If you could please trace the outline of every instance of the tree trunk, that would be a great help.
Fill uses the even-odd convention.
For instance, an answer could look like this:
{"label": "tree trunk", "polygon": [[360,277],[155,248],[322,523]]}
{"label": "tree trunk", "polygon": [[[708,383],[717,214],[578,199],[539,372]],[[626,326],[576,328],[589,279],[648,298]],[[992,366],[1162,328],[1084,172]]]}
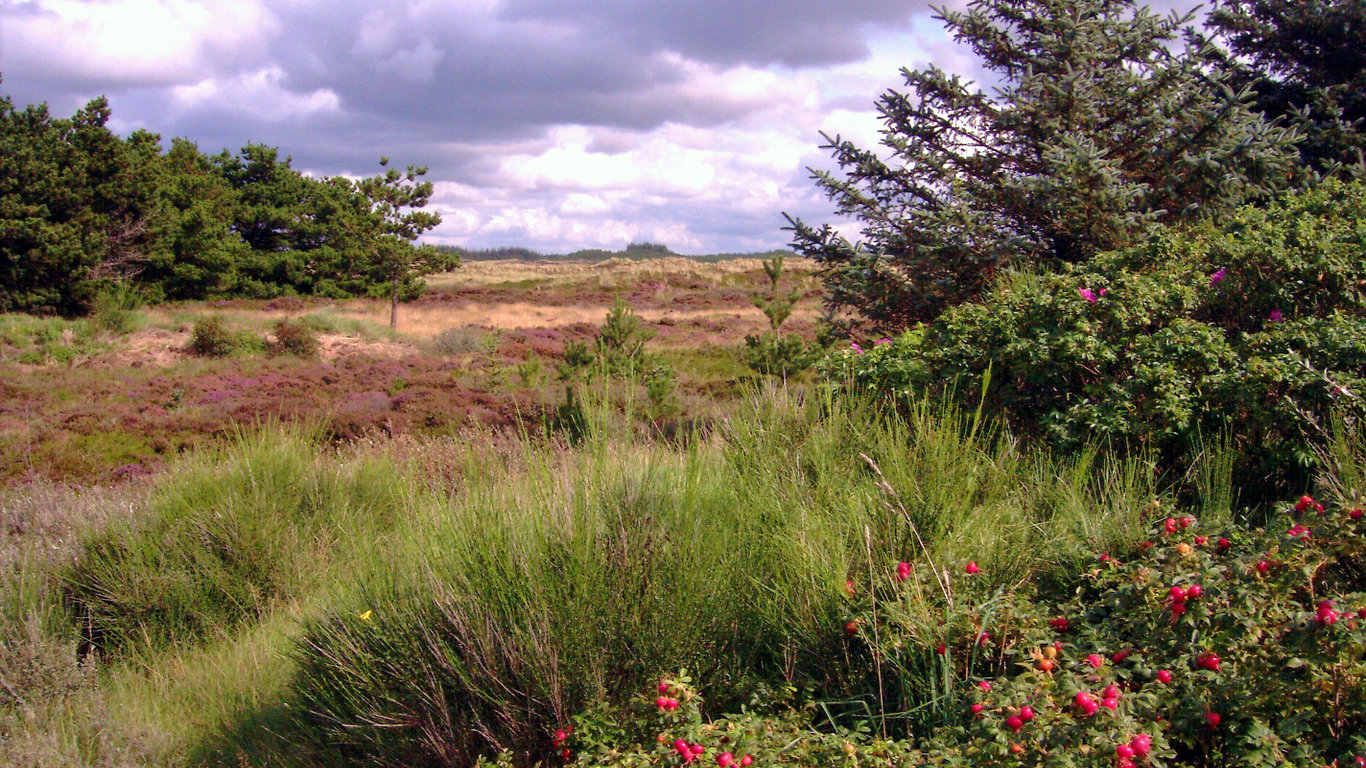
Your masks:
{"label": "tree trunk", "polygon": [[391,331],[396,331],[397,317],[397,309],[400,280],[399,274],[396,269],[393,276],[391,299],[391,310],[390,323]]}

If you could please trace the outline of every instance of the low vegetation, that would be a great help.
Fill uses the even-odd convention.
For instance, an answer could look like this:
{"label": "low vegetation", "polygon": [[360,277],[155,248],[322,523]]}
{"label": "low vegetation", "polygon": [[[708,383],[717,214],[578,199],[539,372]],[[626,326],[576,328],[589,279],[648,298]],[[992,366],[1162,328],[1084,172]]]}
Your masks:
{"label": "low vegetation", "polygon": [[859,716],[839,718],[827,705],[788,708],[778,714],[751,711],[715,719],[705,717],[705,692],[686,672],[667,674],[623,705],[598,706],[552,736],[553,744],[577,764],[650,765],[715,761],[718,766],[875,764],[948,766],[1351,765],[1366,761],[1366,594],[1360,568],[1366,537],[1360,505],[1324,503],[1307,496],[1284,506],[1264,531],[1213,525],[1189,515],[1153,516],[1147,538],[1095,554],[1089,567],[1055,571],[1058,580],[1001,588],[989,582],[991,566],[945,561],[923,551],[896,564],[885,560],[867,582],[850,581],[848,645],[878,676]]}
{"label": "low vegetation", "polygon": [[[573,450],[527,441],[460,446],[443,442],[405,443],[329,454],[300,434],[268,432],[188,461],[160,482],[132,516],[87,529],[76,564],[18,568],[31,597],[9,626],[46,625],[66,664],[101,669],[104,685],[70,693],[87,703],[62,715],[79,719],[115,701],[126,716],[105,725],[121,738],[151,732],[169,760],[358,763],[463,762],[508,747],[529,759],[543,754],[545,732],[595,701],[623,701],[666,669],[688,666],[715,695],[715,713],[780,680],[829,697],[856,695],[866,681],[844,654],[845,581],[872,577],[876,560],[907,549],[916,520],[937,556],[957,561],[991,530],[992,546],[973,554],[1004,584],[1065,553],[1119,541],[1155,488],[1147,465],[1107,463],[1085,457],[1062,462],[1022,452],[1013,439],[929,406],[912,419],[883,419],[866,410],[775,392],[755,398],[722,432],[672,448],[618,439],[614,411],[588,405],[589,439]],[[216,703],[187,722],[162,703],[202,685],[215,689]],[[4,726],[20,745],[40,736],[16,699]],[[910,503],[907,517],[886,513],[879,479],[900,487]],[[267,666],[249,675],[224,660],[245,656]],[[150,671],[185,668],[188,679],[174,682]],[[67,734],[95,725],[58,720]]]}
{"label": "low vegetation", "polygon": [[[35,183],[0,193],[0,206],[29,222],[0,239],[2,311],[0,337],[0,764],[20,766],[663,766],[1105,766],[1366,766],[1366,303],[1366,187],[1355,180],[1357,88],[1272,52],[1307,19],[1290,4],[1217,0],[1210,24],[1235,42],[1234,58],[1196,40],[1172,46],[1184,18],[1154,16],[1126,0],[980,0],[941,18],[1005,80],[990,98],[936,69],[904,73],[919,97],[883,96],[885,155],[830,140],[845,177],[817,173],[819,185],[865,227],[862,243],[794,221],[800,258],[716,259],[702,268],[648,242],[570,262],[516,249],[480,254],[418,299],[418,279],[454,256],[407,246],[435,217],[418,213],[430,192],[417,167],[361,181],[305,179],[265,146],[206,158],[189,142],[111,135],[102,99],[65,121],[0,100],[0,170]],[[68,208],[29,205],[55,186],[68,170]],[[1285,92],[1313,97],[1293,115],[1275,113]],[[1316,19],[1351,20],[1345,3],[1331,3]]]}

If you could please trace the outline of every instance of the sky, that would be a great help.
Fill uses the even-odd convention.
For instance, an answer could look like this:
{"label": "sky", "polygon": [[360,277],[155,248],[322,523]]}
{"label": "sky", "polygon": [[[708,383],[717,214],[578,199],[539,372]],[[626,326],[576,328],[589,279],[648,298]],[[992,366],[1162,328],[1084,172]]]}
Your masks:
{"label": "sky", "polygon": [[[938,67],[977,80],[982,75],[970,53],[950,40],[925,0],[366,0],[0,0],[0,91],[19,105],[46,102],[54,114],[67,117],[95,96],[108,96],[113,114],[109,127],[122,135],[139,128],[194,141],[209,155],[253,142],[276,146],[307,174],[362,176],[378,174],[381,155],[397,166],[426,165],[436,190],[430,205],[444,220],[424,241],[473,248],[521,246],[552,254],[654,241],[681,253],[750,252],[788,245],[784,215],[837,224],[828,201],[811,180],[809,168],[832,168],[820,133],[839,134],[871,149],[880,136],[874,101],[884,90],[901,84],[900,68]],[[1178,0],[1156,0],[1155,11],[1194,5]],[[934,4],[961,8],[966,0]]]}

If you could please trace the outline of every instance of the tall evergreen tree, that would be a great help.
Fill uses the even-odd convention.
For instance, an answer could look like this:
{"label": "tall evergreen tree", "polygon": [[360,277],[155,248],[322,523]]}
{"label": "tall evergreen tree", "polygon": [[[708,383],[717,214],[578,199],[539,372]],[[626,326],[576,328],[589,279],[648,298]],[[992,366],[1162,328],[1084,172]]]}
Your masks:
{"label": "tall evergreen tree", "polygon": [[238,194],[192,141],[176,137],[167,152],[157,158],[155,187],[160,208],[156,247],[151,249],[145,267],[138,277],[150,296],[157,299],[186,300],[228,295],[236,291],[239,266],[250,249],[232,229]]}
{"label": "tall evergreen tree", "polygon": [[422,211],[432,193],[432,183],[419,181],[426,169],[410,166],[405,173],[391,168],[373,179],[312,178],[296,170],[277,148],[250,143],[239,152],[205,157],[192,142],[176,138],[164,154],[158,135],[138,130],[124,140],[107,129],[110,107],[104,98],[95,99],[70,118],[54,118],[44,104],[17,109],[9,97],[0,97],[0,311],[78,314],[112,281],[134,281],[150,298],[191,299],[228,295],[266,297],[292,293],[345,297],[370,294],[404,298],[420,292],[420,275],[457,265],[456,255],[415,247],[412,241],[441,221],[438,214]]}
{"label": "tall evergreen tree", "polygon": [[975,298],[997,271],[1009,264],[1054,266],[1084,261],[1100,251],[1129,245],[1152,225],[1211,217],[1279,188],[1295,166],[1290,132],[1265,122],[1218,70],[1211,69],[1195,40],[1177,43],[1192,16],[1155,16],[1131,0],[975,0],[965,12],[937,12],[956,40],[967,45],[998,85],[989,93],[936,67],[902,71],[907,89],[887,91],[876,103],[885,126],[880,150],[863,149],[840,137],[825,137],[840,174],[813,171],[814,179],[840,212],[860,225],[863,239],[853,244],[830,227],[792,221],[795,249],[819,261],[832,309],[853,311],[859,324],[892,329],[934,317],[946,307]]}
{"label": "tall evergreen tree", "polygon": [[103,282],[129,274],[141,260],[148,239],[154,207],[144,178],[148,153],[155,154],[155,137],[139,132],[125,142],[105,128],[111,112],[105,98],[94,99],[69,119],[53,118],[44,103],[17,110],[8,96],[0,99],[0,311],[74,314],[83,311]]}
{"label": "tall evergreen tree", "polygon": [[1301,130],[1299,147],[1304,163],[1322,173],[1349,177],[1366,175],[1366,2],[1360,0],[1216,0],[1207,24],[1220,34],[1233,56],[1223,62],[1237,81],[1250,85],[1256,95],[1256,107],[1269,117],[1279,118]]}
{"label": "tall evergreen tree", "polygon": [[380,163],[385,170],[382,174],[362,180],[359,185],[360,191],[369,198],[377,225],[378,236],[371,241],[377,272],[385,277],[390,285],[391,313],[390,328],[397,328],[397,306],[403,288],[423,275],[458,265],[458,255],[428,247],[414,247],[413,242],[423,233],[439,225],[442,219],[438,213],[420,210],[429,202],[434,190],[432,182],[418,180],[427,173],[427,168],[409,165],[404,172],[389,167],[389,158],[381,158]]}

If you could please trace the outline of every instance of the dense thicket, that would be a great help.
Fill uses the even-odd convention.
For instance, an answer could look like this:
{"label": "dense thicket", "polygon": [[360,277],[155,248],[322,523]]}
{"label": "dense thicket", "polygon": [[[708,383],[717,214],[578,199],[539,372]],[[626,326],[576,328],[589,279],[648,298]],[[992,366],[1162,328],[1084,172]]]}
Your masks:
{"label": "dense thicket", "polygon": [[1118,446],[1147,447],[1170,458],[1225,434],[1245,455],[1240,485],[1251,494],[1262,484],[1302,483],[1315,464],[1314,447],[1326,445],[1334,412],[1356,422],[1366,411],[1366,185],[1330,180],[1264,208],[1246,206],[1222,226],[1163,232],[1143,244],[1055,273],[1022,274],[999,282],[982,300],[949,310],[923,331],[851,358],[858,385],[884,393],[950,391],[1003,417],[1017,431],[1072,449],[1104,439]]}
{"label": "dense thicket", "polygon": [[1209,51],[1192,40],[1176,43],[1191,17],[1157,17],[1131,0],[976,0],[966,12],[944,11],[939,15],[956,41],[966,44],[998,86],[991,93],[937,67],[903,72],[906,89],[887,91],[876,104],[885,126],[880,149],[863,149],[838,136],[826,139],[840,173],[815,172],[816,181],[842,214],[858,222],[862,240],[853,244],[834,229],[793,222],[795,249],[820,261],[831,307],[853,312],[856,323],[885,330],[933,318],[946,308],[976,298],[1002,267],[1035,265],[1053,268],[1087,261],[1099,252],[1131,245],[1158,224],[1191,222],[1226,213],[1247,200],[1264,198],[1286,182],[1296,165],[1292,133],[1264,120],[1231,85],[1232,73],[1208,65]]}
{"label": "dense thicket", "polygon": [[423,169],[410,168],[407,175],[391,170],[370,179],[314,178],[301,173],[275,148],[250,143],[239,152],[206,156],[191,142],[177,138],[164,150],[159,136],[141,130],[121,139],[106,127],[111,111],[105,98],[95,99],[70,118],[53,117],[44,104],[17,108],[8,97],[0,97],[0,311],[76,314],[86,310],[97,294],[118,282],[132,283],[153,300],[303,294],[338,297],[416,293],[420,275],[455,265],[457,256],[412,245],[416,236],[439,223],[437,214],[418,211],[430,199],[431,186],[417,181]]}

